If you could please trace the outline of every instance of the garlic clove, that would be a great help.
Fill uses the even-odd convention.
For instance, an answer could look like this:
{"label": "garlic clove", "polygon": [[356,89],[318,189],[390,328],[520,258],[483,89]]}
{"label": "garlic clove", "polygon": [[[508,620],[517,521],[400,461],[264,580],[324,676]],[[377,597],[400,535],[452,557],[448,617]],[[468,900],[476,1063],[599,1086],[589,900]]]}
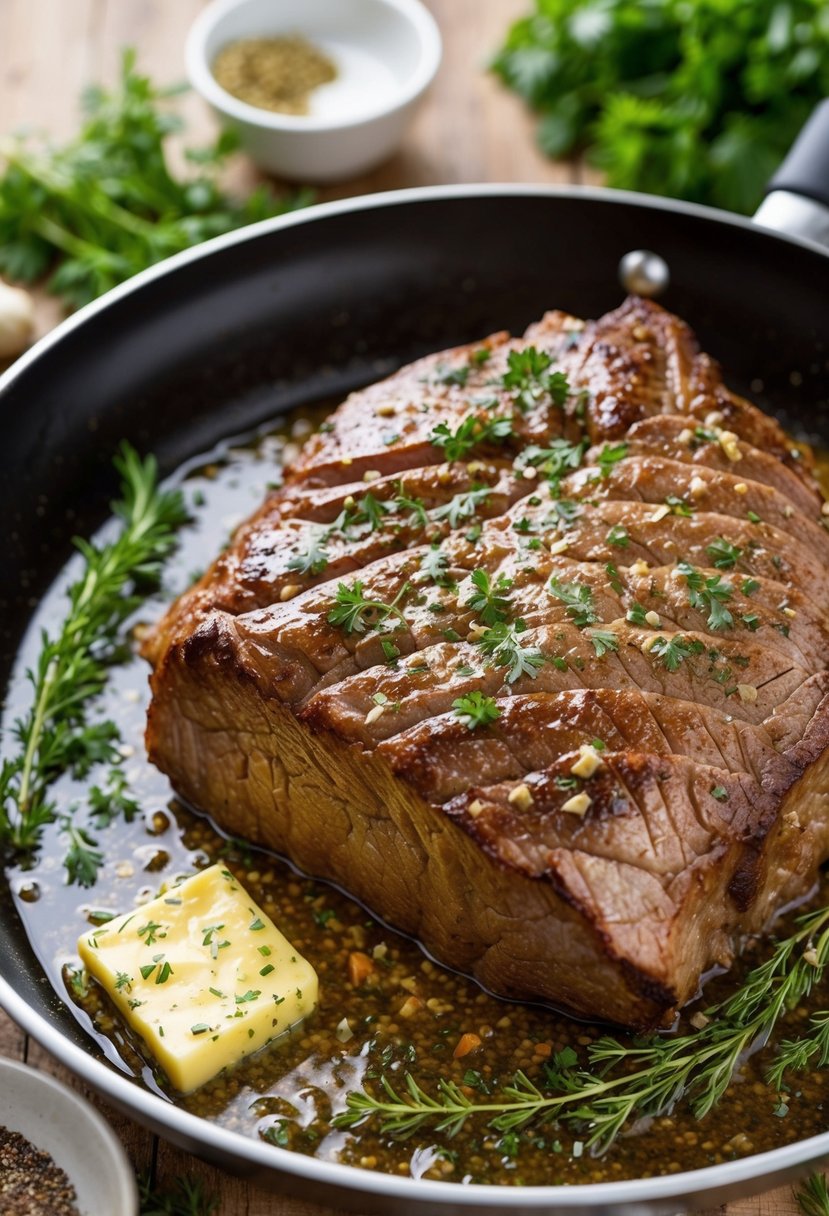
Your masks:
{"label": "garlic clove", "polygon": [[34,304],[31,296],[21,288],[13,287],[0,280],[0,358],[16,357],[24,351],[32,339],[34,327]]}

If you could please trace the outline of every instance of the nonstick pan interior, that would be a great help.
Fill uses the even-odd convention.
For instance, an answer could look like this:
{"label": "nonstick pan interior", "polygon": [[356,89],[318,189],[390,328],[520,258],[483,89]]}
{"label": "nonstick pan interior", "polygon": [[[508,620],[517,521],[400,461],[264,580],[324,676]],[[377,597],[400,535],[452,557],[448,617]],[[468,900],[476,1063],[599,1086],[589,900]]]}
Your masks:
{"label": "nonstick pan interior", "polygon": [[[418,355],[506,328],[517,332],[550,307],[593,317],[621,302],[616,270],[621,256],[643,246],[661,253],[671,268],[672,283],[661,302],[685,318],[724,367],[727,380],[811,440],[829,442],[829,255],[702,209],[598,191],[487,187],[436,189],[332,205],[226,238],[145,275],[84,312],[28,356],[0,384],[0,514],[6,529],[0,588],[0,674],[7,672],[34,601],[66,556],[71,535],[88,532],[103,516],[113,485],[111,456],[122,438],[158,455],[165,472],[226,436],[243,432],[299,404],[342,395]],[[8,947],[0,954],[0,977],[65,1039],[84,1047],[76,1024],[41,978],[12,910],[0,901],[0,924]],[[248,1168],[231,1149],[224,1163]]]}

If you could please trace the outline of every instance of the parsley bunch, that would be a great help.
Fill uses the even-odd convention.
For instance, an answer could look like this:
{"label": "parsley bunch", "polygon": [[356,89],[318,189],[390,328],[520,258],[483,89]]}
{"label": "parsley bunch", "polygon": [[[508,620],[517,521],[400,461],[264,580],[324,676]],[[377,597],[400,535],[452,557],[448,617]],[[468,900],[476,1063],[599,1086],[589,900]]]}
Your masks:
{"label": "parsley bunch", "polygon": [[620,0],[534,0],[533,13],[513,26],[494,62],[494,70],[539,113],[538,143],[551,157],[563,157],[586,148],[591,160],[606,171],[610,186],[669,195],[749,213],[760,203],[764,187],[814,106],[829,93],[829,22],[823,0],[693,0],[647,0],[635,4]]}
{"label": "parsley bunch", "polygon": [[129,50],[124,53],[119,85],[111,92],[91,87],[82,99],[87,117],[77,137],[63,147],[35,146],[21,138],[0,143],[0,260],[0,271],[11,279],[30,283],[49,273],[48,287],[71,307],[83,305],[127,278],[170,255],[215,236],[308,202],[304,195],[282,202],[261,187],[240,203],[232,200],[220,190],[216,176],[235,145],[234,136],[225,132],[209,147],[188,150],[186,157],[197,170],[191,175],[174,175],[167,162],[167,138],[182,125],[166,104],[178,89],[161,89],[135,70],[135,53]]}

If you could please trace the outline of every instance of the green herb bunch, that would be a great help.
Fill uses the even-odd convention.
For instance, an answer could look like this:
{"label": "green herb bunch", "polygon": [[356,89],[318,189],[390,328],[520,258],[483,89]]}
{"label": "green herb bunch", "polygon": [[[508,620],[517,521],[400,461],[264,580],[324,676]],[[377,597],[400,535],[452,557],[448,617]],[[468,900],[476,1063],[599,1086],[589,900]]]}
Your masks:
{"label": "green herb bunch", "polygon": [[829,11],[822,0],[692,0],[535,0],[533,13],[513,26],[494,62],[494,70],[540,114],[538,141],[552,158],[587,150],[592,163],[605,170],[611,186],[674,196],[748,213],[760,203],[765,185],[815,104],[829,93]]}
{"label": "green herb bunch", "polygon": [[0,272],[13,280],[29,283],[49,274],[48,288],[72,307],[83,305],[127,278],[170,255],[215,236],[306,203],[304,194],[283,202],[261,187],[239,203],[229,198],[219,187],[218,174],[236,142],[231,133],[223,132],[212,145],[186,152],[194,173],[178,176],[169,168],[167,138],[183,124],[167,103],[180,89],[160,89],[136,71],[134,51],[124,52],[119,85],[111,92],[98,87],[88,89],[82,100],[87,117],[77,137],[61,148],[19,139],[0,142]]}

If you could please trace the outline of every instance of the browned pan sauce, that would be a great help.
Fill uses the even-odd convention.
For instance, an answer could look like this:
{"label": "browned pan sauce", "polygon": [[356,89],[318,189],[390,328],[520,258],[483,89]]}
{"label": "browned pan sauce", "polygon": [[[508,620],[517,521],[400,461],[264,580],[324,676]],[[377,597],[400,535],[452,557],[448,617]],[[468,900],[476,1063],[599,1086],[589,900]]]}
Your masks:
{"label": "browned pan sauce", "polygon": [[[344,1108],[347,1091],[384,1074],[401,1085],[407,1070],[430,1092],[442,1076],[462,1084],[470,1098],[487,1100],[520,1069],[542,1085],[550,1056],[569,1045],[585,1060],[585,1048],[605,1031],[546,1009],[501,1001],[482,991],[475,983],[430,961],[416,944],[389,930],[341,892],[298,875],[287,863],[242,843],[224,840],[207,821],[176,804],[166,780],[145,761],[142,741],[147,672],[138,659],[115,672],[101,709],[121,726],[125,769],[144,817],[95,833],[108,861],[92,891],[64,886],[61,867],[64,846],[56,829],[50,829],[37,867],[9,874],[19,909],[36,950],[56,987],[66,994],[102,1051],[119,1057],[136,1078],[188,1110],[226,1128],[305,1154],[403,1176],[510,1185],[571,1184],[646,1177],[707,1166],[777,1147],[827,1130],[826,1075],[817,1072],[798,1077],[792,1091],[780,1096],[762,1081],[767,1050],[750,1059],[718,1108],[699,1122],[680,1104],[673,1114],[634,1125],[603,1157],[595,1157],[574,1132],[538,1123],[516,1133],[499,1134],[473,1118],[454,1139],[425,1130],[402,1142],[382,1135],[375,1121],[349,1132],[334,1129],[331,1119]],[[100,991],[72,973],[77,935],[86,928],[155,895],[160,885],[215,858],[222,858],[320,975],[321,1003],[315,1015],[294,1034],[188,1097],[174,1094]],[[180,592],[213,556],[221,540],[260,500],[292,442],[303,437],[318,414],[307,413],[247,446],[226,447],[180,474],[195,517],[170,568],[165,598]],[[763,943],[750,943],[734,970],[706,985],[704,1006],[733,990],[745,970],[765,957]],[[828,1002],[826,988],[816,988],[808,1003],[791,1011],[778,1037],[786,1037]],[[67,779],[57,786],[63,808],[84,791]],[[53,592],[44,605],[44,622],[62,613],[62,597]],[[161,609],[156,604],[143,610],[148,620]]]}

